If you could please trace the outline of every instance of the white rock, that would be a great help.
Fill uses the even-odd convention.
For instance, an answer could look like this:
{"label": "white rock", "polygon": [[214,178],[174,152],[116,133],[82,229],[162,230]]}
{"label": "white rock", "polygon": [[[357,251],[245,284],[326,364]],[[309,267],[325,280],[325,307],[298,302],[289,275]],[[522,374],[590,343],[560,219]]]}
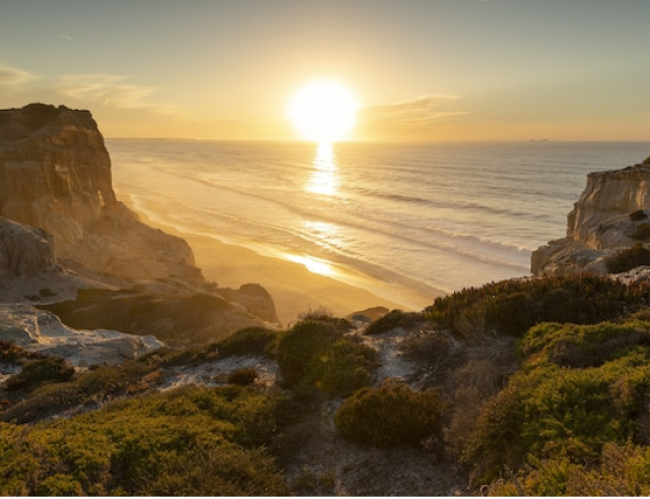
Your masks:
{"label": "white rock", "polygon": [[629,216],[634,213],[650,209],[650,164],[645,163],[620,170],[588,174],[587,185],[579,200],[567,217],[567,236],[563,239],[552,241],[531,253],[531,273],[537,276],[587,273],[602,275],[607,274],[605,260],[610,256],[637,243],[633,236],[638,227],[643,224],[650,224],[648,213],[641,213],[636,217]]}
{"label": "white rock", "polygon": [[77,330],[64,325],[57,316],[50,312],[39,310],[28,305],[10,304],[1,304],[0,309],[0,340],[11,341],[28,351],[37,351],[65,358],[74,366],[97,364],[114,364],[135,358],[162,347],[164,344],[152,336],[137,336],[110,330]]}

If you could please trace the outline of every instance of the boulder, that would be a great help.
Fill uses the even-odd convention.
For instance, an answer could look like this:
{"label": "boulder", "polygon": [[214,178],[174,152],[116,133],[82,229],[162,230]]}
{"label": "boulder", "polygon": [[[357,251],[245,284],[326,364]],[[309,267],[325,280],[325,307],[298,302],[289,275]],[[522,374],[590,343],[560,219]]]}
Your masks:
{"label": "boulder", "polygon": [[74,366],[85,366],[93,364],[114,364],[133,359],[164,346],[164,344],[152,336],[138,336],[105,329],[91,330],[77,330],[64,325],[58,317],[52,313],[26,305],[14,304],[1,304],[0,309],[0,340],[11,341],[28,351],[36,351],[64,358]]}

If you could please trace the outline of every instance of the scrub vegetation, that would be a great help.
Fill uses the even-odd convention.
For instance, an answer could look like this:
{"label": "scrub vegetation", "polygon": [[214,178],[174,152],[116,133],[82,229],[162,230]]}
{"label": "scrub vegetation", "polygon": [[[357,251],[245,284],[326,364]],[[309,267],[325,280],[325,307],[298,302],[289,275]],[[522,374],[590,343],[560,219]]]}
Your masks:
{"label": "scrub vegetation", "polygon": [[[650,317],[648,285],[627,285],[606,278],[576,277],[510,280],[467,289],[439,299],[421,313],[390,312],[364,330],[355,330],[348,321],[325,314],[306,314],[288,330],[248,328],[212,343],[177,349],[165,348],[117,366],[95,366],[75,372],[64,359],[29,353],[7,342],[0,342],[0,361],[17,369],[3,382],[0,405],[0,494],[8,495],[285,495],[319,491],[337,493],[341,469],[307,470],[301,475],[287,475],[305,457],[304,449],[323,438],[338,438],[331,448],[386,449],[428,454],[433,466],[444,465],[459,470],[457,490],[465,495],[480,492],[496,495],[649,495],[650,489]],[[162,389],[169,372],[241,358],[254,358],[258,364],[236,366],[217,383]],[[381,378],[382,363],[388,362],[377,342],[396,341],[400,357],[419,366],[415,375],[401,380]],[[259,362],[277,367],[277,382],[263,384]]]}

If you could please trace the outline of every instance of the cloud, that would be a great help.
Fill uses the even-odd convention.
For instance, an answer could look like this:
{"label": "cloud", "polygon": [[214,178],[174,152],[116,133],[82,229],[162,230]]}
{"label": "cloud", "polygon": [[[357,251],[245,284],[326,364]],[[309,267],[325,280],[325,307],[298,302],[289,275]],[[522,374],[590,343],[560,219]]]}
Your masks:
{"label": "cloud", "polygon": [[445,109],[459,100],[459,96],[427,94],[412,99],[386,104],[379,104],[366,107],[360,110],[359,115],[358,136],[383,136],[392,135],[396,136],[417,137],[425,136],[431,132],[434,127],[440,126],[443,121],[451,118],[468,114],[466,111]]}
{"label": "cloud", "polygon": [[148,107],[146,99],[156,91],[155,87],[146,86],[129,83],[126,76],[103,74],[72,74],[59,77],[55,88],[65,96],[80,100],[96,102],[102,105],[130,109]]}
{"label": "cloud", "polygon": [[19,85],[35,77],[31,73],[17,68],[6,66],[0,65],[0,85]]}
{"label": "cloud", "polygon": [[434,110],[447,103],[459,99],[455,96],[437,95],[424,95],[412,99],[389,104],[380,104],[366,107],[361,110],[361,115],[366,118],[370,118],[380,116],[404,117],[421,115],[435,112]]}
{"label": "cloud", "polygon": [[68,34],[63,34],[58,36],[59,39],[64,40],[70,42],[73,40],[72,36]]}

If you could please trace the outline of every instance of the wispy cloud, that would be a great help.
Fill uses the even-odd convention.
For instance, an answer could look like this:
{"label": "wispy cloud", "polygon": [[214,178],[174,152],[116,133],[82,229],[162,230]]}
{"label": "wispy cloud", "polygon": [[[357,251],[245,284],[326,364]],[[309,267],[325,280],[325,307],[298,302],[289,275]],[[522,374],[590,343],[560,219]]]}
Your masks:
{"label": "wispy cloud", "polygon": [[411,99],[388,104],[379,104],[366,107],[361,110],[361,116],[366,119],[382,116],[388,116],[399,119],[406,119],[414,117],[420,117],[428,115],[440,114],[439,108],[444,105],[459,99],[457,96],[437,95],[424,95]]}
{"label": "wispy cloud", "polygon": [[151,106],[145,100],[155,92],[157,88],[130,83],[129,78],[125,76],[104,74],[72,74],[59,77],[56,87],[61,94],[76,99],[96,102],[102,105],[124,108],[141,108]]}
{"label": "wispy cloud", "polygon": [[21,69],[2,65],[0,63],[0,85],[19,85],[25,82],[34,78],[34,76],[30,73]]}
{"label": "wispy cloud", "polygon": [[67,34],[60,34],[58,38],[62,40],[64,40],[70,42],[74,39],[73,38],[71,35]]}
{"label": "wispy cloud", "polygon": [[449,106],[460,100],[460,96],[427,94],[406,100],[391,103],[368,106],[360,110],[359,117],[359,130],[362,134],[373,135],[377,134],[388,135],[409,135],[414,136],[425,135],[433,126],[440,125],[443,120],[467,114],[467,111],[448,109]]}

